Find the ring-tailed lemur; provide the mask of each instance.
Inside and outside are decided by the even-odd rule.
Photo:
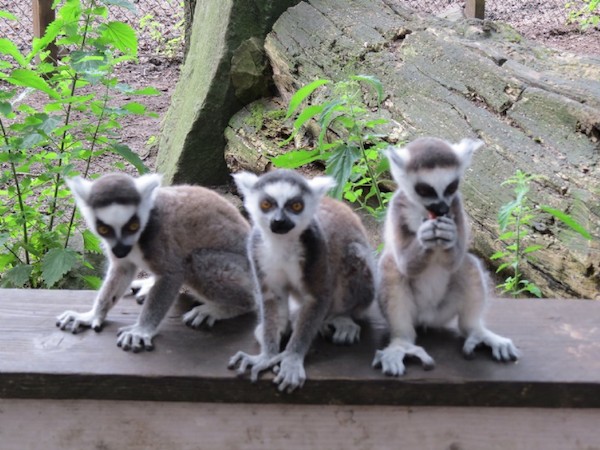
[[[150,289],[144,291],[146,299],[136,324],[119,329],[117,344],[125,350],[153,349],[152,339],[183,284],[197,294],[201,303],[183,316],[185,323],[195,328],[205,322],[212,326],[215,320],[230,318],[254,310],[254,286],[246,251],[246,243],[250,225],[234,206],[214,192],[198,186],[160,187],[161,175],[144,175],[136,179],[124,174],[108,174],[92,182],[79,177],[71,178],[67,182],[88,225],[102,240],[109,263],[108,271],[91,310],[84,313],[66,311],[57,318],[57,326],[64,330],[69,328],[75,333],[82,327],[90,327],[97,331],[101,329],[107,313],[125,293],[140,268],[154,275],[147,285]]]
[[[482,323],[488,295],[487,276],[479,260],[467,251],[469,230],[458,187],[465,170],[470,164],[472,154],[483,142],[466,139],[453,145],[436,138],[419,138],[404,148],[388,151],[392,175],[398,186],[387,212],[384,237],[385,245],[379,261],[378,301],[390,327],[391,341],[387,348],[377,351],[373,363],[374,367],[381,365],[385,374],[397,376],[404,373],[404,358],[409,355],[419,358],[425,368],[432,368],[435,362],[422,347],[415,345],[415,326],[441,327],[457,317],[459,329],[466,339],[463,348],[465,355],[471,355],[477,345],[485,344],[491,347],[494,357],[499,360],[514,360],[520,355],[511,340],[492,332]]]
[[[253,356],[240,351],[231,358],[229,366],[233,368],[239,363],[238,373],[243,373],[251,367],[251,380],[255,381],[261,371],[273,367],[277,374],[274,380],[280,390],[290,392],[303,385],[305,379],[304,358],[316,334],[329,328],[333,329],[332,340],[336,343],[351,344],[359,339],[360,327],[351,319],[365,310],[374,298],[374,262],[371,249],[360,219],[348,206],[339,201],[324,196],[334,183],[330,177],[317,177],[309,181],[293,171],[275,170],[260,177],[246,172],[233,175],[244,197],[244,203],[253,223],[248,250],[256,280],[260,319],[256,332],[261,348],[260,354]],[[281,338],[290,325],[289,296],[300,304],[296,317],[291,325],[292,333],[284,351],[279,350]]]

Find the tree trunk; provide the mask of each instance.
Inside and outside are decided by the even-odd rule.
[[[465,137],[481,138],[487,144],[475,156],[462,189],[473,226],[473,250],[485,258],[505,246],[498,241],[497,214],[500,206],[511,199],[512,188],[501,184],[518,169],[543,176],[532,185],[531,197],[536,205],[544,204],[576,216],[595,236],[591,242],[572,236],[548,215],[541,214],[533,239],[544,247],[524,269],[527,278],[541,287],[545,296],[600,298],[600,115],[600,58],[580,57],[535,46],[506,25],[473,19],[450,21],[415,12],[402,6],[402,0],[311,0],[297,5],[282,15],[264,43],[272,66],[274,81],[284,101],[300,87],[317,78],[341,79],[351,74],[373,75],[383,82],[388,96],[378,114],[391,117],[404,142],[426,134],[456,142]]]

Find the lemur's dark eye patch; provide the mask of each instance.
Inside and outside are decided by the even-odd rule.
[[[264,212],[266,212],[270,210],[275,206],[275,202],[268,198],[264,198],[260,203],[259,205],[261,210]]]
[[[112,227],[99,220],[97,220],[96,225],[96,229],[99,235],[103,237],[110,237],[114,235],[114,231]]]
[[[304,202],[299,198],[293,198],[286,203],[286,208],[294,213],[298,214],[302,212],[304,208]]]
[[[124,235],[136,233],[139,229],[140,227],[140,223],[139,219],[137,215],[134,215],[127,223],[123,228],[122,234]]]
[[[415,185],[415,192],[420,196],[426,198],[437,198],[437,193],[434,188],[429,185],[428,184],[420,182]]]
[[[457,191],[459,184],[459,180],[457,179],[455,180],[447,186],[444,192],[444,196],[448,196],[452,195]]]

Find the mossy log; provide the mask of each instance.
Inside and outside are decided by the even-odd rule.
[[[387,97],[378,113],[392,118],[397,133],[406,141],[425,135],[441,137],[455,142],[465,137],[481,138],[486,144],[475,156],[462,189],[473,227],[473,250],[482,256],[488,256],[506,245],[498,241],[497,213],[501,205],[511,200],[512,188],[501,184],[518,169],[542,176],[533,183],[530,195],[535,205],[545,204],[574,216],[595,236],[591,241],[574,236],[548,215],[539,214],[539,223],[529,239],[544,246],[524,268],[526,277],[541,287],[545,296],[600,298],[600,58],[578,56],[541,47],[527,41],[507,25],[474,19],[452,21],[415,12],[403,6],[400,0],[310,0],[291,8],[281,16],[266,39],[265,46],[272,67],[274,81],[284,102],[299,88],[317,78],[342,79],[351,74],[373,75],[383,81]],[[239,120],[239,116],[230,123],[228,140],[239,144]]]

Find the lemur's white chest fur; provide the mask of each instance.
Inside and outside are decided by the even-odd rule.
[[[434,325],[438,326],[447,322],[450,318],[445,310],[446,304],[445,300],[448,294],[448,287],[451,277],[451,272],[441,265],[433,263],[429,265],[425,270],[411,281],[411,285],[414,295],[414,300],[416,308],[416,318],[418,323],[426,325]]]
[[[296,291],[302,289],[303,281],[302,265],[304,258],[304,248],[298,238],[290,239],[290,236],[275,236],[270,235],[263,235],[263,243],[257,250],[257,255],[265,275],[265,281],[270,287],[278,289],[291,289]]]

